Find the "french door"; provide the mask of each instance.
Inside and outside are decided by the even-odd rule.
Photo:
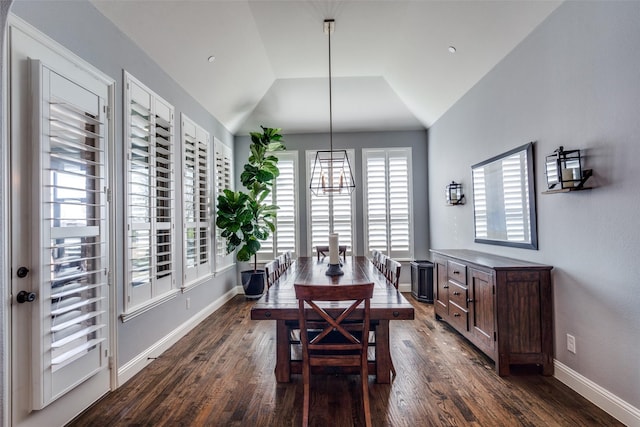
[[[12,135],[11,142],[11,254],[12,276],[11,354],[12,424],[17,425],[36,425],[47,419],[53,424],[75,414],[68,414],[72,405],[57,403],[69,393],[83,386],[87,398],[105,393],[110,387],[109,357],[110,273],[108,205],[108,85],[88,76],[77,68],[69,67],[45,50],[46,61],[25,57],[24,47],[32,54],[38,52],[28,49],[30,41],[17,31],[13,31],[11,86]],[[52,412],[51,406],[58,412],[51,418],[45,415]]]

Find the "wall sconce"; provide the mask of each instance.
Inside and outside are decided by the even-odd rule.
[[[584,187],[585,182],[592,174],[592,169],[584,169],[582,163],[584,158],[581,155],[580,150],[569,150],[565,151],[563,146],[561,146],[551,154],[546,156],[545,169],[548,190],[551,192],[563,192],[588,189]]]
[[[464,205],[464,195],[462,192],[462,184],[453,181],[446,186],[446,204],[450,206],[459,205]]]

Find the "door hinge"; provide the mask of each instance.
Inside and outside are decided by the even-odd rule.
[[[108,369],[111,370],[112,370],[114,365],[114,361],[112,356],[109,356],[108,359]]]
[[[112,201],[112,192],[110,188],[106,187],[105,186],[105,191],[106,195],[107,203],[111,203]]]
[[[104,108],[104,112],[106,116],[107,120],[111,120],[111,107],[109,105],[105,105]]]

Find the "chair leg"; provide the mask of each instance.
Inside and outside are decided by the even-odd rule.
[[[309,423],[310,394],[310,368],[307,364],[303,364],[303,408],[302,427],[308,427]]]
[[[363,405],[364,409],[365,422],[365,426],[370,427],[372,426],[371,417],[370,405],[368,385],[368,371],[366,367],[367,362],[365,357],[364,363],[364,367],[361,372],[362,392]]]

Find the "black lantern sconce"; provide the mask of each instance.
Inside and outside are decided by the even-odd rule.
[[[583,169],[583,163],[584,157],[581,155],[580,150],[569,150],[565,151],[563,146],[561,146],[551,154],[546,156],[545,169],[548,190],[551,192],[562,192],[589,189],[583,186],[587,179],[592,176],[592,169]]]
[[[446,186],[446,204],[450,206],[459,205],[464,205],[464,195],[462,192],[462,184],[453,181]]]

